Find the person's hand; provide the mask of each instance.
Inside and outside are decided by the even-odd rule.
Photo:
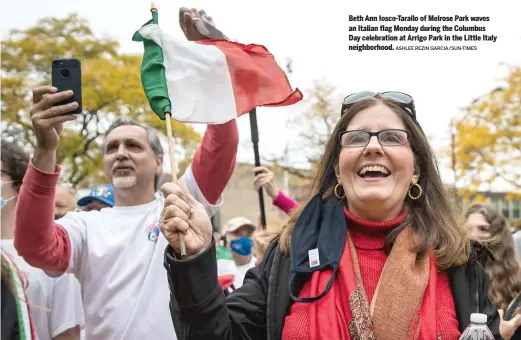
[[[512,319],[508,320],[504,320],[504,312],[501,308],[498,312],[500,317],[500,328],[499,326],[500,333],[504,340],[510,340],[518,328],[521,324],[521,316],[520,314],[516,314]]]
[[[52,106],[73,96],[73,92],[69,91],[57,92],[57,88],[47,86],[38,87],[33,90],[33,105],[30,110],[32,125],[37,141],[37,148],[49,151],[54,151],[58,148],[59,140],[59,136],[63,129],[63,123],[69,121],[75,120],[78,115],[70,113],[78,108],[78,102],[56,106]]]
[[[259,166],[261,167],[256,167],[252,169],[255,175],[253,182],[256,190],[260,190],[258,189],[263,188],[267,191],[266,192],[273,200],[277,198],[279,191],[278,187],[276,186],[274,173],[264,166]]]
[[[160,220],[160,230],[174,250],[176,254],[180,254],[179,232],[183,233],[186,251],[186,255],[190,256],[198,254],[208,248],[212,241],[212,226],[211,221],[203,205],[194,198],[189,192],[182,190],[179,185],[172,183],[166,183],[160,188],[165,197],[166,197]]]
[[[204,10],[198,10],[194,8],[191,9],[183,7],[179,11],[179,24],[186,38],[190,41],[196,41],[212,39],[227,39],[221,31],[217,29],[211,17],[206,14]]]

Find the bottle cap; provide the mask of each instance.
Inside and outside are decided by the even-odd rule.
[[[487,316],[486,314],[478,313],[472,313],[470,317],[470,321],[474,323],[486,324],[487,322]]]

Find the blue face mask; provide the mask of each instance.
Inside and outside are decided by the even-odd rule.
[[[253,240],[248,237],[243,237],[238,239],[237,239],[230,242],[230,247],[232,251],[240,255],[247,256],[251,254],[252,252]]]
[[[16,198],[16,194],[15,196],[5,199],[4,198],[0,196],[0,209],[6,206],[8,202]],[[5,184],[15,182],[13,181],[7,181],[9,182],[0,182],[0,192],[1,194],[2,185],[5,183]]]

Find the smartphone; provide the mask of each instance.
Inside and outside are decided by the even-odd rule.
[[[70,98],[54,105],[57,106],[74,102],[78,102],[78,108],[74,111],[70,113],[78,114],[82,112],[82,95],[81,62],[77,59],[57,59],[52,62],[52,86],[57,88],[59,92],[70,90],[73,90],[73,96]]]
[[[505,314],[504,315],[504,319],[508,321],[512,319],[517,314],[521,314],[521,295],[518,295],[511,303],[506,310]]]

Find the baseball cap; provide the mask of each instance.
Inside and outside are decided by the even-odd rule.
[[[110,206],[114,206],[114,194],[112,186],[109,184],[104,184],[95,187],[91,189],[90,194],[82,198],[77,202],[78,206],[86,206],[90,201],[94,200],[98,200]]]
[[[252,221],[244,217],[236,217],[231,219],[224,225],[223,232],[223,234],[231,233],[236,231],[237,230],[241,227],[245,226],[246,227],[250,228],[253,232],[256,228]]]

